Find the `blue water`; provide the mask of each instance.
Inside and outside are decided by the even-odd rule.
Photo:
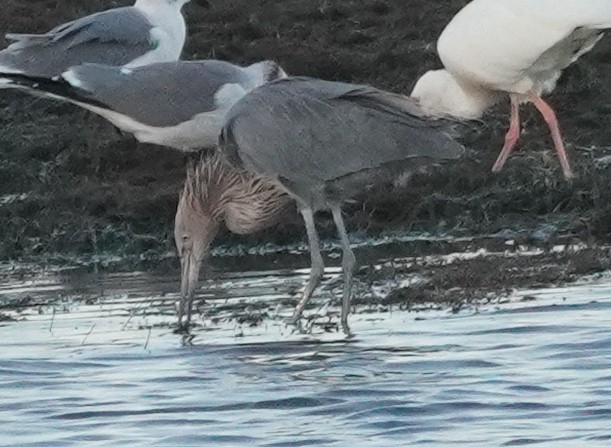
[[[516,294],[509,303],[466,308],[457,314],[442,310],[413,313],[372,308],[351,317],[354,338],[316,328],[312,334],[301,334],[284,325],[280,316],[291,310],[280,307],[256,328],[225,317],[198,329],[190,346],[167,325],[173,318],[173,294],[150,295],[150,290],[162,289],[163,280],[136,275],[115,276],[113,285],[91,294],[90,301],[74,300],[61,282],[14,282],[7,286],[13,294],[27,294],[32,300],[53,295],[54,305],[31,305],[11,314],[20,321],[0,323],[0,445],[5,446],[401,446],[611,446],[611,283],[603,281],[566,288],[526,291]],[[246,299],[248,286],[254,295],[286,296],[287,290],[273,286],[288,280],[264,277],[235,279],[217,290],[230,290]],[[176,286],[168,280],[168,291]],[[537,299],[522,300],[527,295]]]

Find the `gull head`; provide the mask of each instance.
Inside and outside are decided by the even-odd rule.
[[[265,60],[260,62],[254,63],[243,69],[248,73],[252,83],[252,88],[257,87],[271,81],[282,78],[286,78],[287,74],[277,62],[270,60]]]
[[[145,9],[157,7],[169,7],[173,9],[181,10],[184,5],[191,0],[136,0],[134,7]],[[202,1],[207,4],[206,0]]]
[[[288,77],[287,73],[283,69],[277,62],[270,60],[262,61],[262,65],[264,69],[265,77],[266,81],[270,82],[269,81]]]

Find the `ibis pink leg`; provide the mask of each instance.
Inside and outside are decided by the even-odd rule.
[[[510,95],[511,105],[511,111],[510,126],[506,134],[504,146],[492,168],[493,173],[501,171],[511,152],[515,147],[519,139],[520,133],[519,106],[519,100],[514,94]]]
[[[571,169],[560,132],[559,124],[554,111],[547,103],[536,94],[531,92],[530,95],[530,99],[541,114],[549,127],[559,161],[566,179],[569,179],[573,177],[573,173]]]

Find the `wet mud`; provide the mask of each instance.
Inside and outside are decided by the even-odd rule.
[[[395,257],[391,259],[362,264],[355,278],[352,312],[357,314],[402,311],[420,312],[434,310],[453,313],[522,301],[537,301],[537,289],[566,286],[578,282],[591,282],[606,277],[611,269],[611,248],[607,246],[593,247],[572,244],[567,240],[564,244],[552,246],[530,246],[507,244],[500,241],[486,244],[480,242],[466,244],[477,251],[453,251],[452,244],[444,246],[445,254],[439,254],[439,246],[426,248],[416,255],[405,258]],[[212,328],[222,322],[232,321],[241,326],[252,327],[263,325],[278,317],[278,302],[274,300],[208,300],[198,300],[196,324]],[[341,305],[341,276],[337,276],[323,284],[322,292],[310,303],[298,328],[304,332],[321,331],[339,331],[339,309]],[[298,301],[300,288],[296,287],[280,303],[291,309]],[[525,295],[522,290],[531,290]]]
[[[593,284],[608,280],[611,269],[611,246],[588,246],[566,238],[559,244],[524,245],[517,239],[493,238],[477,239],[465,238],[454,240],[421,240],[372,248],[365,246],[356,249],[360,265],[355,276],[353,288],[352,313],[361,320],[371,314],[406,311],[418,314],[430,311],[439,311],[450,314],[466,311],[471,313],[506,305],[539,300],[539,291],[554,289],[556,297],[570,300],[571,296],[563,294],[563,287],[575,284]],[[281,262],[274,262],[275,256],[244,256],[215,263],[216,271],[203,280],[194,300],[193,335],[233,325],[237,337],[252,328],[264,329],[271,325],[286,327],[287,333],[317,334],[342,331],[339,324],[342,284],[338,246],[326,251],[326,273],[322,284],[307,307],[297,327],[287,323],[307,279],[308,253],[280,254]],[[0,288],[0,324],[46,317],[52,323],[54,315],[96,311],[116,317],[140,330],[160,329],[174,330],[176,322],[175,311],[179,296],[178,276],[168,261],[168,266],[160,265],[148,272],[118,273],[111,274],[94,268],[61,268],[55,272],[21,266],[0,272],[0,278],[9,285]]]
[[[589,277],[603,274],[611,268],[611,252],[608,247],[580,247],[567,245],[554,247],[548,250],[524,247],[507,252],[490,252],[471,259],[463,259],[447,263],[434,258],[423,260],[412,267],[415,271],[420,273],[427,280],[418,284],[394,290],[382,300],[382,304],[396,304],[408,309],[426,303],[431,303],[450,306],[458,310],[464,304],[473,303],[477,304],[488,303],[494,300],[507,301],[515,290],[528,288],[533,289],[565,285]],[[524,300],[536,298],[523,297]]]
[[[495,175],[489,171],[501,147],[508,119],[508,100],[489,111],[482,121],[463,127],[461,138],[470,153],[465,160],[414,175],[404,183],[374,187],[345,208],[349,230],[359,237],[377,237],[388,232],[462,236],[501,234],[520,243],[536,242],[549,246],[564,238],[589,244],[590,249],[529,257],[482,258],[444,266],[421,266],[432,280],[412,290],[398,290],[384,299],[404,305],[426,299],[437,303],[459,295],[474,296],[518,286],[569,281],[579,277],[584,266],[607,268],[609,252],[595,245],[608,241],[611,234],[611,101],[611,38],[605,37],[596,48],[567,70],[549,101],[557,110],[577,178],[570,183],[564,180],[553,152],[546,126],[531,106],[524,107],[522,140],[501,174]],[[44,262],[76,256],[109,255],[150,259],[173,251],[172,223],[187,156],[162,147],[136,143],[132,136],[122,134],[102,119],[69,105],[2,90],[0,102],[0,260],[37,260]],[[184,58],[217,58],[245,64],[268,57],[277,60],[290,74],[364,83],[408,94],[419,75],[440,65],[435,53],[435,40],[447,22],[467,1],[444,2],[423,0],[264,1],[212,1],[210,10],[193,1],[186,8],[189,36]],[[4,1],[0,32],[42,32],[63,21],[109,7],[109,2],[68,0]],[[281,224],[265,233],[244,237],[222,232],[215,243],[220,246],[294,243],[306,240],[298,214],[289,211]],[[320,228],[324,238],[335,236],[331,218],[323,214]]]

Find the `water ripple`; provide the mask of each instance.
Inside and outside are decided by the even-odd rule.
[[[218,284],[215,297],[239,283],[228,302],[217,306],[218,323],[196,330],[192,346],[170,331],[175,295],[153,296],[143,288],[151,285],[142,275],[122,276],[117,290],[84,302],[63,298],[62,305],[39,304],[14,312],[22,320],[0,326],[0,429],[4,445],[33,447],[98,446],[331,446],[469,445],[475,447],[538,445],[551,446],[607,446],[611,443],[611,328],[611,285],[603,283],[536,292],[537,300],[490,306],[453,314],[444,310],[414,313],[369,309],[369,313],[352,315],[354,337],[346,339],[341,333],[318,330],[306,334],[290,329],[279,318],[253,328],[223,317],[233,299],[241,306],[273,289],[279,316],[291,310],[281,307],[288,294],[270,278],[255,275],[250,286],[247,274]],[[39,301],[56,285],[46,280],[39,294],[34,283],[26,288]],[[167,279],[158,278],[155,287],[169,284]]]

